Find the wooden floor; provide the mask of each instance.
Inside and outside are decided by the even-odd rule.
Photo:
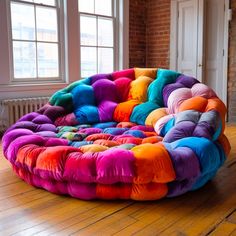
[[[217,235],[221,236],[232,235],[236,235],[236,125],[228,125],[226,133],[230,140],[232,146],[232,150],[229,158],[225,164],[220,170],[215,178],[203,188],[195,192],[188,193],[180,197],[152,202],[114,201],[83,201],[63,196],[58,196],[30,186],[19,179],[15,176],[7,162],[0,155],[0,236],[15,235],[93,235],[119,235],[123,236],[130,235],[138,235],[142,236],[151,235]]]

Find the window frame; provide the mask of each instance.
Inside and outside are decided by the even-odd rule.
[[[67,78],[66,77],[66,60],[65,56],[66,52],[65,43],[65,28],[64,11],[64,7],[63,0],[55,0],[55,6],[48,5],[24,1],[25,0],[8,0],[7,8],[8,26],[8,38],[9,46],[10,68],[10,84],[26,84],[30,83],[33,84],[42,82],[44,83],[61,82],[65,82]],[[36,45],[36,64],[38,64],[37,43],[42,41],[38,40],[36,36],[35,40],[14,40],[12,36],[12,32],[11,11],[11,2],[18,3],[33,6],[45,7],[47,8],[56,9],[57,13],[57,20],[58,40],[56,43],[58,46],[58,77],[40,77],[38,76],[30,78],[15,78],[14,75],[13,41],[19,41],[34,42]],[[38,73],[38,66],[37,68],[37,75]],[[36,14],[35,17],[36,20]],[[53,43],[55,42],[50,42]]]

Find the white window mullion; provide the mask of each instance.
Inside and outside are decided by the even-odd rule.
[[[104,18],[102,17],[106,18],[113,19],[113,16],[109,16],[100,14],[95,14],[84,12],[80,12],[80,14],[90,16],[96,16],[100,17]]]
[[[37,40],[38,42],[37,35],[37,24],[36,19],[37,21],[36,16],[36,7],[34,4],[34,12],[35,26],[35,43],[34,41],[35,45],[35,47],[36,53],[35,51],[36,61],[36,78],[38,78],[38,45]]]
[[[119,45],[116,46],[116,42],[117,40],[116,35],[118,32],[116,26],[115,28],[116,16],[116,0],[115,0],[113,1],[112,2],[112,12],[113,20],[112,18],[113,32],[113,69],[117,70],[118,68],[117,63],[118,59],[116,55],[118,55],[117,51],[118,52],[119,51],[117,46]]]
[[[98,16],[96,16],[96,71],[98,74],[98,69],[99,65],[98,64]],[[94,2],[94,8],[95,6],[95,0]]]
[[[64,8],[62,3],[61,5],[61,1],[56,1],[56,8],[58,13],[57,16],[57,21],[58,27],[57,36],[58,40],[57,44],[58,48],[58,69],[59,79],[60,77],[62,81],[65,81],[66,73],[67,69],[65,61],[65,41],[63,36],[63,32],[65,32],[64,26],[63,23],[65,21],[61,20],[64,18]],[[64,74],[63,72],[64,70]]]

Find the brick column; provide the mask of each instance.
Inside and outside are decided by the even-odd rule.
[[[147,0],[130,0],[129,17],[129,67],[146,67],[146,9],[147,5],[146,4]]]
[[[229,33],[229,52],[228,71],[228,120],[231,122],[236,122],[236,0],[231,0],[231,8],[233,12],[232,19],[230,22]]]

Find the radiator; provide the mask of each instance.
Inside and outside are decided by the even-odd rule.
[[[2,117],[5,117],[6,121],[8,127],[14,123],[21,117],[26,114],[31,112],[36,111],[41,107],[47,103],[49,99],[49,97],[35,97],[33,98],[24,98],[12,99],[4,100],[0,103],[2,103]]]

